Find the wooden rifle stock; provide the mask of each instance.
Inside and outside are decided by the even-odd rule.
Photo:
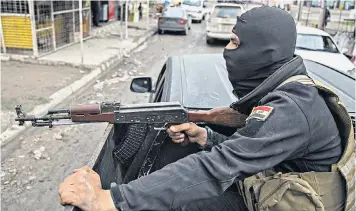
[[[228,107],[222,107],[220,108],[214,108],[210,110],[204,111],[189,111],[188,117],[190,122],[205,122],[207,123],[219,125],[231,127],[236,127],[240,128],[245,126],[245,121],[248,116],[240,113],[239,112]]]

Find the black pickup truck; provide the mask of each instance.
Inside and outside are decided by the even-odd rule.
[[[161,135],[157,136],[158,131],[154,130],[152,126],[146,125],[129,125],[121,124],[119,125],[108,125],[106,130],[90,161],[87,165],[95,170],[100,175],[103,188],[106,189],[110,188],[110,184],[114,182],[118,184],[127,183],[137,178],[151,173],[189,154],[197,152],[198,148],[193,144],[185,146],[173,144],[167,135]],[[131,91],[141,93],[146,92],[150,93],[150,102],[178,102],[188,109],[198,109],[203,110],[218,107],[228,106],[233,102],[237,100],[232,93],[232,87],[228,79],[227,72],[225,68],[225,62],[221,54],[202,54],[200,55],[194,55],[174,56],[167,59],[158,76],[157,81],[153,84],[151,78],[146,77],[136,78],[131,82]],[[312,78],[320,81],[331,88],[339,95],[346,106],[354,121],[355,117],[355,78],[338,71],[314,62],[305,60],[305,64],[309,74]],[[133,138],[136,139],[143,139],[143,143],[137,152],[136,151],[126,163],[118,162],[113,155],[113,149],[118,147],[126,141]],[[215,130],[228,136],[234,132],[234,128],[223,127],[215,125],[208,125]],[[65,211],[80,210],[74,207],[66,206]]]

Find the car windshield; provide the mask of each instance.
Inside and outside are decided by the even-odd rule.
[[[167,10],[165,10],[162,14],[163,17],[179,17],[177,18],[183,17],[183,13],[184,14],[182,9],[178,8],[167,8]]]
[[[186,0],[182,2],[183,5],[194,6],[201,6],[201,1],[187,0]]]
[[[241,15],[241,9],[240,7],[222,6],[216,6],[212,15],[212,17],[223,18],[236,18],[236,17]]]
[[[316,35],[303,34],[299,34],[297,35],[296,48],[299,49],[315,51],[322,51],[326,52],[339,53],[337,48],[333,41],[332,41],[330,37],[326,36]]]

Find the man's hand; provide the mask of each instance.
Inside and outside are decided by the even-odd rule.
[[[87,166],[82,167],[82,168],[74,170],[72,175],[66,178],[63,183],[60,184],[59,189],[60,200],[61,205],[71,205],[76,206],[85,211],[118,211],[115,207],[109,190],[103,190],[101,185],[101,181],[99,175],[94,171]]]
[[[202,146],[206,145],[207,136],[207,132],[205,128],[202,128],[193,123],[183,123],[183,124],[171,126],[170,127],[167,131],[167,132],[172,139],[174,143],[182,143],[186,137],[187,138],[188,138],[191,143],[197,143]]]

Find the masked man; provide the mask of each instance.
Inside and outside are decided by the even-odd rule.
[[[157,171],[126,184],[119,185],[108,190],[102,190],[99,176],[87,167],[77,170],[60,185],[59,191],[62,204],[73,204],[85,210],[190,210],[218,211],[241,210],[353,210],[355,198],[353,136],[351,121],[346,111],[336,96],[326,88],[316,84],[308,77],[302,58],[294,55],[296,39],[296,27],[293,19],[285,10],[269,7],[253,8],[238,18],[229,43],[224,50],[224,57],[230,81],[239,100],[230,107],[248,116],[245,127],[239,129],[230,137],[219,134],[208,128],[202,128],[192,123],[183,124],[171,127],[167,130],[174,142],[181,143],[186,135],[191,143],[198,144],[202,151],[179,160]]]

